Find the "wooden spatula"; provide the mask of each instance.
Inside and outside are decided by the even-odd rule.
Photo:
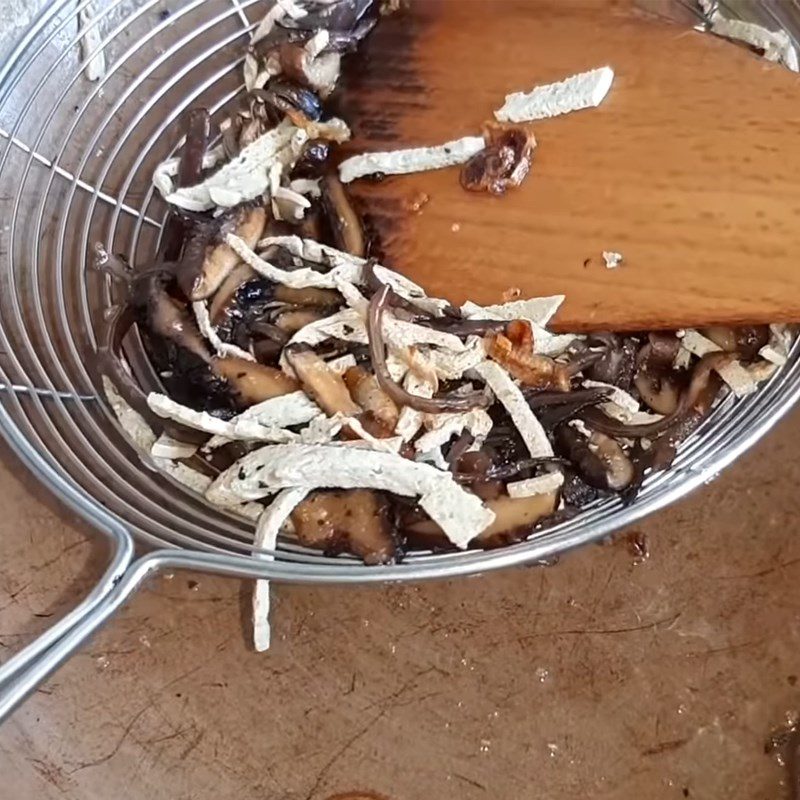
[[[341,103],[356,135],[346,154],[434,144],[477,133],[509,94],[609,64],[617,77],[602,106],[531,124],[538,143],[531,173],[523,184],[500,198],[463,190],[457,168],[349,184],[357,204],[380,237],[383,260],[423,284],[431,293],[454,301],[500,302],[504,291],[519,287],[523,296],[563,293],[567,298],[554,327],[571,330],[675,328],[700,325],[800,321],[800,77],[722,39],[640,14],[631,3],[555,0],[421,0],[382,21],[350,68]],[[602,251],[619,251],[625,259],[619,269],[606,269]]]

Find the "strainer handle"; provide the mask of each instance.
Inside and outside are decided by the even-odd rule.
[[[239,556],[223,556],[214,554],[165,550],[153,552],[133,562],[127,570],[112,583],[111,588],[90,607],[84,607],[89,598],[81,605],[82,613],[64,633],[44,651],[38,646],[38,658],[27,657],[26,670],[16,669],[12,683],[0,685],[0,724],[4,721],[17,707],[80,648],[88,638],[126,602],[148,577],[160,571],[186,569],[208,572],[230,577],[249,578],[270,578],[270,563],[262,561],[249,561]],[[48,631],[48,638],[53,639]]]
[[[112,554],[109,565],[97,584],[79,604],[42,634],[0,666],[0,707],[2,707],[8,694],[14,696],[14,687],[24,680],[24,674],[34,666],[58,642],[70,631],[79,625],[110,595],[125,573],[132,561],[134,549],[133,540],[123,528],[104,531],[111,542]],[[0,712],[0,722],[4,716]]]

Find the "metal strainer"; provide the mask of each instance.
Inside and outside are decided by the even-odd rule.
[[[173,152],[179,139],[177,119],[191,105],[204,105],[219,118],[221,109],[240,92],[241,54],[250,31],[266,10],[265,0],[191,0],[180,5],[154,0],[109,0],[86,27],[100,32],[101,44],[81,62],[77,18],[91,1],[53,0],[29,29],[0,71],[0,282],[0,428],[7,441],[38,478],[109,540],[112,554],[106,574],[86,599],[47,633],[0,667],[0,720],[54,670],[154,572],[184,568],[241,577],[312,583],[345,583],[414,580],[471,574],[541,560],[604,536],[664,506],[711,479],[778,421],[800,395],[800,357],[795,346],[789,364],[755,395],[743,401],[725,400],[684,447],[671,470],[651,477],[634,505],[624,508],[618,499],[597,503],[579,516],[515,546],[489,552],[411,553],[398,565],[375,568],[347,556],[330,558],[285,539],[258,561],[252,558],[253,525],[205,503],[202,497],[143,465],[100,396],[99,378],[87,369],[108,297],[103,277],[87,270],[87,253],[96,240],[135,263],[145,263],[156,248],[166,209],[149,184],[154,166]],[[793,9],[778,3],[753,10],[772,15],[758,21],[791,29]],[[83,69],[102,48],[109,66],[100,81],[88,82]],[[134,561],[134,539],[151,551]]]

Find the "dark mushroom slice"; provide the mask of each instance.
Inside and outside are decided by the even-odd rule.
[[[483,449],[464,453],[455,463],[454,479],[460,483],[469,486],[471,491],[485,501],[494,500],[505,493],[505,485],[499,478],[489,476],[490,471],[495,468],[493,448],[485,447]]]
[[[341,414],[352,417],[360,415],[362,411],[361,407],[353,401],[342,377],[334,371],[314,351],[297,346],[289,346],[284,351],[287,360],[299,379],[304,390],[328,415]]]
[[[395,402],[382,389],[375,375],[368,372],[360,367],[356,366],[348,369],[344,376],[344,382],[352,398],[356,404],[374,417],[382,426],[390,431],[394,431],[399,417],[399,409]]]
[[[595,334],[589,341],[591,347],[597,344],[603,347],[600,359],[586,369],[586,377],[592,380],[615,385],[627,391],[631,386],[637,365],[636,360],[640,345],[639,341],[633,337],[622,337],[615,334]]]
[[[235,304],[237,294],[240,288],[248,282],[258,278],[257,274],[248,264],[240,263],[225,279],[214,294],[209,305],[209,317],[215,326],[220,324],[226,314],[230,312]]]
[[[287,116],[300,112],[307,121],[315,122],[320,120],[322,115],[322,107],[319,97],[313,92],[308,89],[293,83],[272,79],[265,89],[256,89],[252,91],[251,95],[271,105]]]
[[[335,246],[339,249],[362,259],[366,253],[366,241],[360,218],[354,209],[346,190],[339,179],[333,174],[328,174],[321,179],[320,185],[322,206],[332,233]]]
[[[312,287],[296,288],[283,285],[277,285],[274,290],[274,300],[300,306],[312,306],[322,308],[328,308],[343,304],[343,299],[337,290]]]
[[[330,555],[348,552],[361,557],[367,565],[387,564],[393,562],[398,554],[397,542],[393,532],[390,505],[382,493],[366,489],[319,491],[309,496],[292,512],[291,519],[298,540],[306,546],[321,550]]]
[[[469,159],[462,169],[460,176],[460,181],[463,188],[469,191],[478,192],[484,191],[496,195],[503,195],[509,188],[519,186],[529,172],[536,142],[532,133],[521,127],[491,123],[485,123],[484,128],[485,147]]]
[[[630,485],[634,478],[634,469],[632,463],[619,444],[612,438],[597,431],[586,430],[584,425],[565,423],[556,428],[555,442],[558,449],[571,463],[586,483],[599,489],[620,492]]]
[[[677,376],[671,373],[653,373],[642,368],[636,375],[634,381],[635,386],[642,400],[650,409],[659,414],[668,415],[674,413],[678,406],[681,388],[677,381]]]
[[[534,531],[539,523],[555,511],[558,501],[558,491],[521,498],[512,498],[506,495],[498,496],[484,504],[495,513],[495,521],[468,544],[469,549],[493,549],[503,547],[526,540]],[[410,546],[434,550],[452,550],[453,546],[438,525],[428,518],[423,517],[406,523],[401,518],[401,530],[407,537]]]
[[[714,372],[734,359],[734,354],[721,352],[706,354],[694,367],[689,385],[683,392],[673,412],[654,422],[637,425],[631,425],[612,418],[605,414],[599,409],[587,408],[581,411],[580,417],[589,424],[591,428],[616,437],[635,438],[659,436],[672,427],[684,416],[699,406],[712,402],[719,390],[720,383]]]
[[[138,321],[142,324],[154,335],[174,343],[178,347],[192,354],[202,361],[208,362],[211,357],[207,344],[197,329],[193,319],[189,315],[184,305],[175,300],[168,292],[167,287],[173,278],[167,270],[153,269],[139,275],[132,281],[130,290],[131,302],[137,313]]]
[[[210,114],[205,108],[193,108],[187,112],[185,120],[186,139],[180,158],[178,172],[178,187],[185,187],[194,185],[202,181],[203,167],[203,160],[208,146],[210,131]]]
[[[729,327],[716,326],[701,330],[702,334],[719,346],[724,351],[730,353],[736,353],[746,360],[753,360],[758,354],[759,350],[769,342],[769,326],[749,326],[733,328]]]
[[[255,247],[262,235],[266,224],[266,211],[261,207],[241,207],[229,218],[225,220],[217,230],[213,230],[213,224],[205,222],[187,241],[183,259],[177,273],[178,282],[183,292],[190,301],[206,300],[218,289],[231,272],[240,262],[240,258],[224,240],[224,236],[230,231],[243,240],[250,248]]]
[[[292,177],[301,177],[314,178],[319,177],[320,173],[325,169],[330,153],[330,146],[328,142],[320,140],[312,140],[305,144],[292,173]]]
[[[288,334],[292,334],[298,331],[307,325],[325,318],[330,315],[326,310],[319,308],[286,308],[288,309],[278,311],[274,316],[274,324],[280,329]]]
[[[298,383],[279,369],[243,359],[229,357],[227,358],[214,358],[211,363],[213,373],[226,381],[240,408],[245,408],[271,398],[290,393],[299,389]]]

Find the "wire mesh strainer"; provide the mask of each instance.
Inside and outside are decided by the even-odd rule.
[[[0,718],[4,717],[125,601],[149,574],[162,569],[190,568],[234,576],[314,583],[349,583],[453,577],[540,560],[601,537],[664,506],[711,479],[772,426],[800,395],[800,360],[796,346],[788,365],[754,396],[742,401],[726,400],[684,446],[671,471],[650,477],[635,506],[624,508],[618,500],[599,502],[578,517],[520,544],[492,552],[411,553],[401,564],[374,569],[346,556],[331,558],[284,539],[260,561],[252,560],[252,524],[213,507],[164,475],[145,468],[104,403],[98,400],[99,382],[86,366],[94,352],[96,330],[108,301],[104,280],[86,269],[86,254],[96,240],[135,263],[146,262],[157,246],[165,209],[149,184],[154,166],[177,149],[179,116],[191,105],[203,105],[216,114],[240,92],[241,57],[247,37],[267,5],[263,0],[191,0],[177,8],[156,0],[112,0],[96,11],[91,25],[98,28],[110,64],[104,78],[91,84],[82,73],[93,52],[80,62],[77,16],[91,1],[54,0],[37,19],[0,70],[0,200],[3,224],[0,256],[0,430],[19,456],[59,497],[105,535],[112,545],[112,560],[102,580],[83,603],[38,640],[0,667]],[[798,12],[786,4],[764,5],[759,22],[791,29]],[[133,538],[156,550],[133,562]]]

